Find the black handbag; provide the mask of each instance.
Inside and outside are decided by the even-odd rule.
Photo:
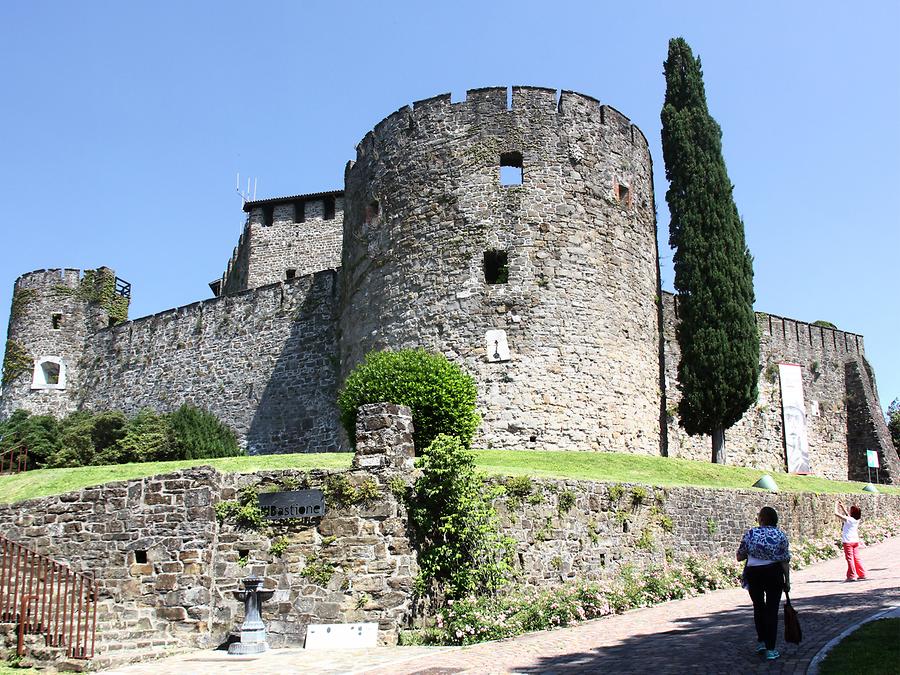
[[[802,640],[802,631],[799,620],[798,613],[793,607],[790,601],[789,595],[785,593],[784,620],[784,640],[788,643],[799,644]]]

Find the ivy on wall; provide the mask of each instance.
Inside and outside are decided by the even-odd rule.
[[[130,300],[116,292],[116,276],[110,269],[103,268],[95,270],[85,270],[83,277],[75,288],[57,284],[53,289],[54,294],[72,296],[86,303],[95,303],[105,310],[113,322],[117,324],[127,321]]]
[[[5,385],[11,382],[20,375],[26,372],[31,368],[32,360],[22,345],[15,341],[8,339],[6,343],[5,352],[3,363],[2,384]]]
[[[25,288],[16,290],[13,296],[10,315],[11,320],[17,320],[22,316],[28,304],[35,300],[37,296],[37,290]]]

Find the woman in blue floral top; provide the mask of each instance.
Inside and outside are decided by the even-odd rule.
[[[743,537],[737,552],[737,561],[747,560],[744,577],[754,608],[754,618],[758,641],[757,652],[765,652],[765,659],[776,660],[780,655],[775,648],[778,623],[778,614],[782,590],[790,592],[790,560],[789,543],[785,534],[777,528],[778,516],[773,507],[762,507],[758,515],[759,527],[751,528]]]

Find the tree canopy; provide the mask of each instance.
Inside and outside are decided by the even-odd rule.
[[[753,305],[754,300],[752,258],[745,242],[744,227],[737,211],[722,152],[720,128],[708,111],[700,61],[683,38],[675,38],[669,41],[668,57],[664,65],[667,88],[662,114],[662,141],[666,174],[670,185],[666,195],[670,213],[670,245],[674,250],[675,287],[678,294],[679,325],[676,333],[682,356],[678,370],[682,398],[679,403],[679,421],[688,433],[713,435],[713,461],[724,462],[724,430],[735,423],[758,397],[759,341]]]

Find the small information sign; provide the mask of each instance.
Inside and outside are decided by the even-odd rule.
[[[879,468],[879,461],[877,451],[867,450],[867,460],[869,468]]]
[[[316,489],[307,490],[263,493],[259,493],[259,506],[264,516],[269,519],[314,518],[322,517],[325,513],[324,491]]]

